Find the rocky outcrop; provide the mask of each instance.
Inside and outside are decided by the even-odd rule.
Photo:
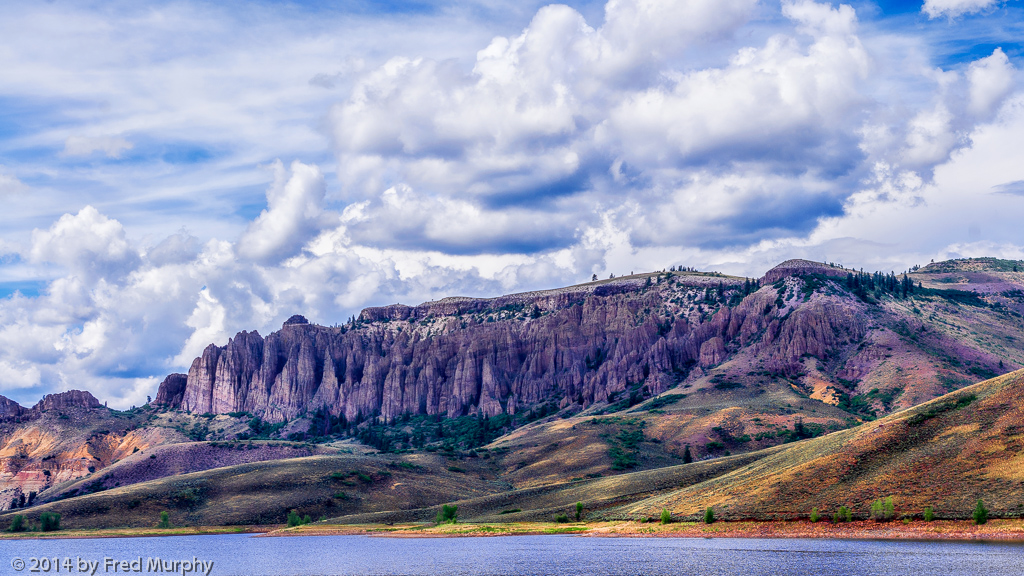
[[[742,278],[653,275],[643,278],[491,299],[450,298],[413,307],[398,305],[363,310],[356,322],[342,327],[322,327],[293,318],[265,338],[254,332],[240,332],[224,346],[211,345],[191,364],[180,403],[176,403],[181,379],[167,379],[157,396],[169,406],[197,413],[249,412],[270,421],[281,421],[321,409],[354,422],[375,416],[389,421],[404,414],[481,415],[513,414],[540,403],[587,406],[604,401],[627,389],[640,388],[655,395],[682,381],[695,367],[708,368],[719,364],[737,349],[757,343],[780,369],[796,364],[803,354],[826,356],[831,348],[859,337],[864,329],[848,326],[845,315],[823,306],[798,315],[775,307],[776,292],[769,287],[745,296]]]
[[[12,418],[18,418],[22,416],[26,413],[26,409],[16,402],[3,396],[0,396],[0,419]]]
[[[8,420],[27,419],[31,420],[38,417],[41,413],[52,410],[58,411],[86,410],[101,407],[99,402],[89,391],[73,390],[64,392],[45,395],[38,403],[31,408],[26,408],[12,400],[0,395],[0,421]]]
[[[771,284],[789,276],[823,275],[829,277],[844,278],[850,271],[846,269],[822,263],[799,259],[792,259],[783,262],[768,271],[761,281],[762,285]]]
[[[98,408],[101,404],[90,392],[79,390],[71,390],[64,392],[45,395],[42,400],[33,407],[34,411],[82,409]]]
[[[187,380],[187,374],[173,373],[166,377],[159,387],[157,395],[154,404],[165,406],[180,406],[182,402]]]

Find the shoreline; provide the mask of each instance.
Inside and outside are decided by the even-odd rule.
[[[240,534],[249,534],[255,537],[345,536],[357,535],[390,538],[442,538],[559,535],[604,538],[706,538],[823,539],[904,541],[1024,542],[1024,519],[992,519],[987,524],[978,526],[967,520],[913,521],[909,523],[861,521],[837,524],[826,522],[812,523],[808,521],[720,521],[710,525],[694,522],[679,522],[664,524],[618,521],[571,523],[538,522],[433,524],[428,523],[353,525],[322,523],[289,528],[279,525],[179,527],[170,529],[148,528],[119,528],[69,529],[45,533],[34,532],[14,533],[0,532],[0,540],[95,539]]]
[[[396,538],[441,538],[540,535],[573,535],[586,537],[623,538],[765,538],[791,539],[798,538],[880,540],[915,540],[1024,542],[1024,519],[995,519],[979,526],[968,520],[913,521],[909,523],[863,521],[835,524],[826,522],[812,523],[808,521],[721,521],[710,525],[694,522],[679,522],[666,525],[628,521],[556,524],[547,522],[497,523],[470,523],[449,525],[407,524],[393,526],[317,524],[264,532],[260,537],[356,535]]]
[[[157,528],[134,528],[130,527],[112,528],[86,528],[80,529],[72,528],[49,532],[24,532],[12,533],[0,530],[0,541],[11,540],[88,539],[162,537],[237,534],[260,534],[280,529],[282,525],[248,525],[246,526],[212,526]]]

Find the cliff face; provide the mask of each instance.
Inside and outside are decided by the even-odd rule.
[[[648,395],[662,393],[697,370],[717,365],[739,348],[758,344],[771,370],[785,371],[806,354],[824,356],[835,347],[864,337],[864,320],[824,298],[795,314],[778,308],[776,291],[768,287],[746,296],[743,279],[698,275],[648,275],[560,290],[489,299],[451,298],[414,307],[398,305],[364,310],[354,326],[334,328],[291,322],[265,338],[254,332],[241,332],[222,347],[210,345],[190,368],[180,403],[175,403],[177,380],[167,379],[157,396],[169,405],[196,413],[246,411],[271,421],[289,419],[321,408],[351,420],[373,416],[391,420],[404,414],[512,414],[538,403],[576,404],[584,407],[607,400],[628,389],[641,389]]]
[[[33,410],[38,412],[50,410],[65,410],[79,408],[89,409],[99,407],[100,403],[89,391],[71,390],[65,392],[45,395],[42,400],[33,407]]]
[[[388,421],[407,413],[452,416],[514,414],[541,403],[583,407],[618,399],[620,394],[656,395],[680,383],[693,382],[715,372],[736,382],[758,373],[802,387],[808,396],[835,404],[845,397],[860,395],[880,413],[932,398],[950,389],[1020,366],[1024,359],[1005,355],[1006,346],[946,329],[958,317],[999,327],[999,335],[1020,332],[1021,320],[994,304],[989,308],[963,305],[941,297],[857,296],[846,287],[847,270],[805,261],[788,261],[767,273],[760,286],[742,279],[710,274],[646,274],[554,290],[487,299],[449,298],[413,307],[396,305],[364,310],[354,324],[338,327],[317,326],[296,315],[275,333],[240,332],[224,346],[211,345],[193,362],[187,376],[173,375],[161,387],[158,402],[195,413],[249,412],[270,421],[282,421],[321,409],[352,421],[376,416]]]

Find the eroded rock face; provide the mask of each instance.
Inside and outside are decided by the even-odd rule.
[[[693,368],[717,366],[738,348],[757,343],[771,363],[782,368],[797,364],[802,355],[826,355],[833,347],[862,336],[864,327],[824,304],[800,314],[782,314],[774,305],[776,291],[766,287],[730,307],[721,304],[743,288],[742,279],[686,277],[638,279],[493,299],[451,298],[414,307],[398,305],[364,310],[355,326],[332,328],[290,321],[265,339],[255,332],[241,332],[222,347],[210,345],[191,365],[180,404],[167,403],[195,413],[246,411],[275,422],[320,409],[354,420],[377,416],[390,420],[405,414],[511,414],[542,402],[586,406],[609,399],[628,388],[646,386],[649,394],[658,394],[684,379]],[[177,380],[165,381],[158,398],[176,398]]]
[[[154,404],[168,406],[180,406],[182,402],[187,380],[187,374],[174,373],[167,376],[160,386]]]
[[[99,407],[100,403],[90,392],[79,390],[70,390],[65,392],[45,395],[42,400],[33,407],[34,411],[65,410],[80,408],[86,409]]]
[[[792,276],[803,276],[817,274],[832,277],[841,278],[846,276],[851,271],[841,268],[835,267],[822,263],[799,259],[792,259],[783,262],[770,270],[766,274],[762,279],[762,284],[772,284],[784,278]]]
[[[0,419],[11,418],[18,418],[25,414],[26,410],[16,402],[10,399],[0,395]]]

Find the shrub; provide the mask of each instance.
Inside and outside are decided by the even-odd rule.
[[[876,522],[889,521],[895,517],[893,499],[891,496],[883,499],[879,499],[872,502],[871,509],[871,516]]]
[[[448,505],[446,503],[438,513],[436,519],[437,524],[449,523],[453,524],[457,523],[457,505]]]
[[[26,530],[25,523],[25,517],[21,515],[14,515],[11,521],[10,527],[8,529],[9,532],[21,532]]]
[[[163,511],[159,513],[160,519],[158,525],[159,528],[172,528],[169,520],[169,512]]]
[[[578,523],[581,519],[583,508],[583,504],[579,500],[576,504],[575,508],[576,512],[575,518]]]
[[[668,524],[672,522],[671,513],[667,509],[663,508],[661,512],[661,524]]]
[[[43,532],[47,532],[60,530],[60,514],[49,512],[42,512],[40,516],[41,529]]]
[[[988,512],[984,505],[982,500],[979,499],[973,514],[973,519],[975,524],[979,525],[986,524],[988,516]]]
[[[299,515],[296,510],[291,510],[287,516],[287,524],[289,528],[299,526],[303,524],[302,519]]]
[[[714,512],[712,507],[708,507],[704,514],[704,524],[711,524],[715,522],[715,517]]]
[[[567,515],[563,513],[559,514],[555,516],[555,521],[558,523],[565,523],[569,522],[569,519]]]
[[[833,517],[833,523],[846,522],[852,521],[852,512],[847,506],[843,505],[836,511]]]
[[[810,521],[813,523],[817,523],[820,519],[820,515],[818,509],[815,507],[814,509],[813,507],[810,516]]]
[[[933,509],[930,505],[924,509],[923,513],[923,517],[926,522],[930,522],[934,520],[934,514]]]

